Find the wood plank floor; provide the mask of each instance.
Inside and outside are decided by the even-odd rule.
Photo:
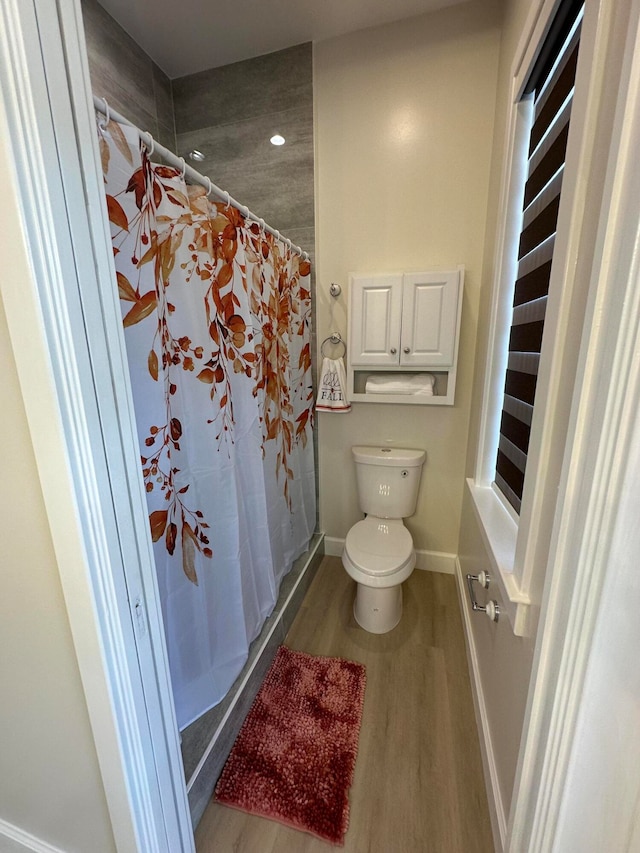
[[[350,793],[351,815],[344,853],[491,853],[493,846],[458,601],[453,576],[416,570],[403,586],[404,612],[400,625],[386,635],[371,635],[357,626],[351,613],[356,584],[346,575],[339,558],[326,556],[288,635],[286,646],[313,654],[339,656],[363,662],[367,669],[367,689],[354,782]],[[332,845],[272,821],[245,814],[212,802],[207,808],[196,833],[197,853],[328,853]]]

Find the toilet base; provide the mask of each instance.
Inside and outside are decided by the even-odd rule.
[[[390,631],[398,625],[402,615],[402,588],[401,584],[383,588],[371,587],[358,583],[353,610],[355,620],[364,630],[376,634],[382,634]]]

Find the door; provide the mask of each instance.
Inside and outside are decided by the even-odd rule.
[[[453,365],[455,345],[460,276],[458,270],[444,272],[404,274],[403,279],[402,308],[402,330],[400,346],[400,365],[407,366],[449,367]]]
[[[399,364],[400,336],[400,326],[402,310],[402,274],[392,275],[351,276],[351,365],[391,366]]]

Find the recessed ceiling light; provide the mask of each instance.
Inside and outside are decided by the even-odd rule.
[[[201,162],[205,160],[205,154],[198,150],[196,149],[189,152],[188,157],[192,160],[197,162]]]
[[[284,144],[285,144],[285,138],[281,135],[279,134],[275,134],[275,135],[271,137],[270,141],[273,145],[280,146]]]

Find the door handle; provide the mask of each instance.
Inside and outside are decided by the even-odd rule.
[[[499,622],[500,610],[498,603],[494,600],[490,600],[486,606],[479,605],[475,597],[473,582],[478,581],[483,588],[488,589],[490,582],[490,575],[482,570],[478,575],[468,574],[466,576],[467,584],[473,612],[484,612],[493,622]]]

